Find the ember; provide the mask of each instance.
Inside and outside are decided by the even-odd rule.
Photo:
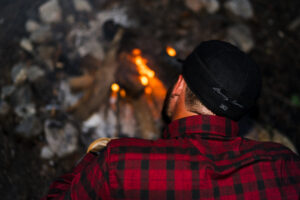
[[[176,54],[177,54],[175,49],[169,46],[167,46],[166,51],[168,55],[172,57],[176,56]]]
[[[120,92],[120,96],[123,98],[127,97],[126,96],[126,91],[123,89],[121,89]]]
[[[150,95],[152,92],[152,88],[148,86],[149,87],[146,87],[144,91],[145,91],[146,94]]]
[[[113,83],[111,87],[112,91],[114,92],[118,92],[120,89],[119,85],[117,83]]]
[[[147,77],[145,76],[140,76],[140,78],[141,84],[145,86],[148,85],[149,81]]]

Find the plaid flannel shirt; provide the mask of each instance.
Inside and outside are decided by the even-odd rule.
[[[299,157],[283,146],[279,144],[268,142],[263,143],[242,138],[237,136],[238,128],[236,122],[217,116],[203,116],[199,115],[176,120],[169,124],[162,139],[154,141],[130,138],[117,139],[110,142],[106,148],[99,155],[87,154],[71,173],[63,176],[51,185],[47,198],[65,199],[200,199],[299,199],[300,187],[300,161]]]

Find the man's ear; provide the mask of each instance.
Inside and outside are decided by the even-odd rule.
[[[181,96],[179,95],[183,94],[184,89],[185,91],[186,84],[184,79],[182,75],[179,75],[178,79],[174,86],[171,96]]]

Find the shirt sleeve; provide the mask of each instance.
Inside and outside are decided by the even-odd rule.
[[[86,154],[82,160],[77,164],[71,172],[62,176],[54,181],[51,185],[48,193],[46,197],[42,198],[42,200],[49,199],[97,199],[96,188],[97,190],[98,184],[103,184],[107,168],[105,160],[106,160],[106,150],[102,150],[98,155],[91,153]]]

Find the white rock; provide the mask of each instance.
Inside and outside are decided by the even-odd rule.
[[[20,46],[25,50],[29,52],[32,52],[33,48],[33,47],[30,40],[29,39],[23,38],[20,43]]]
[[[98,113],[94,113],[91,117],[84,122],[82,128],[84,140],[83,142],[88,145],[90,143],[94,140],[99,138],[106,137],[115,137],[117,132],[117,117],[113,110],[112,111],[109,107],[107,111],[105,108],[101,108],[101,109]]]
[[[37,66],[32,66],[28,68],[27,71],[27,77],[29,81],[33,82],[42,77],[46,74],[45,73],[42,69]]]
[[[32,103],[28,104],[24,104],[18,105],[15,107],[15,112],[17,115],[18,116],[22,118],[26,118],[31,117],[34,115],[35,115],[36,112],[35,105]]]
[[[40,26],[37,22],[32,20],[28,20],[25,25],[25,28],[27,32],[31,33],[39,29],[40,27]]]
[[[246,19],[248,19],[252,18],[254,14],[253,13],[253,9],[251,3],[250,4],[249,0],[229,0],[224,4],[225,8],[234,14],[238,16],[242,17]]]
[[[48,147],[50,146],[44,146],[41,150],[40,157],[43,159],[51,159],[54,155],[54,154],[50,148]]]
[[[13,81],[16,85],[23,83],[27,78],[26,67],[21,63],[17,64],[12,68],[11,74],[11,77]]]
[[[97,125],[98,127],[101,122],[102,124],[102,118],[98,113],[94,113],[93,115],[89,117],[86,121],[85,120],[82,127],[82,131],[84,132],[88,132],[91,129],[93,129],[97,127]]]
[[[253,49],[254,45],[254,41],[250,30],[246,25],[241,24],[230,27],[227,31],[227,38],[226,40],[234,45],[238,46],[239,48],[245,52],[249,52]]]
[[[57,0],[50,0],[40,6],[39,8],[39,12],[41,20],[46,23],[56,23],[61,21],[62,17],[62,12],[59,4]]]
[[[78,51],[81,57],[83,57],[87,55],[87,54],[91,54],[94,57],[100,60],[102,60],[104,57],[104,51],[102,46],[96,39],[94,40],[90,40],[86,42],[81,46],[78,49]]]
[[[58,98],[62,105],[64,109],[66,109],[76,104],[82,96],[82,94],[73,94],[71,91],[69,83],[66,81],[62,81],[59,86],[59,91]]]
[[[103,27],[102,26],[106,21],[111,20],[115,22],[117,24],[119,24],[126,28],[135,26],[136,25],[136,21],[134,21],[128,17],[126,8],[119,8],[117,7],[110,10],[102,11],[101,12],[97,14],[97,26]]]
[[[51,151],[58,156],[61,157],[65,156],[72,153],[77,150],[78,144],[78,132],[76,128],[70,123],[68,121],[65,125],[59,121],[53,120],[46,120],[45,123],[44,129],[46,137],[47,142]]]
[[[92,8],[88,1],[86,0],[73,0],[74,6],[77,11],[84,11],[89,12],[93,9]]]

